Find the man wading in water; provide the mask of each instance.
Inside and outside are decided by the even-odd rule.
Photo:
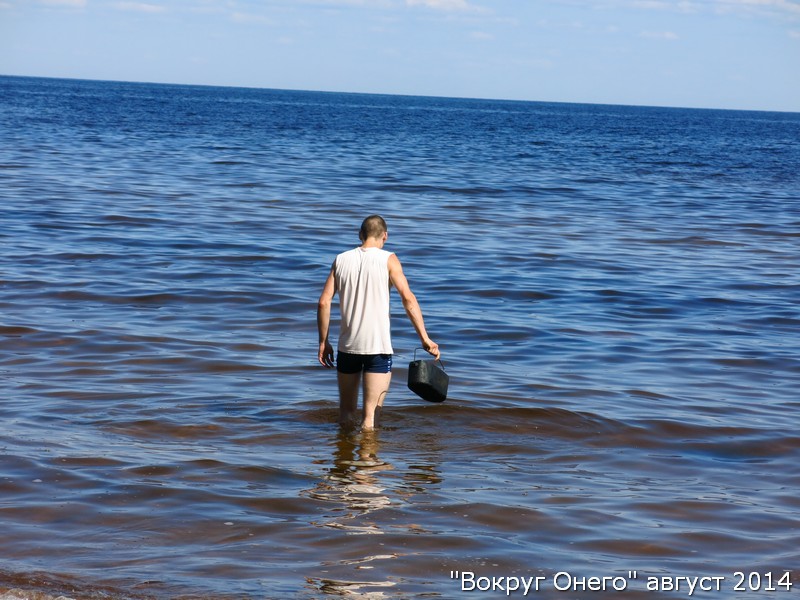
[[[397,255],[382,249],[389,235],[384,218],[373,214],[363,221],[359,234],[362,246],[337,255],[318,302],[317,319],[319,338],[319,362],[327,368],[334,368],[333,349],[329,340],[331,306],[334,296],[338,291],[340,302],[341,323],[336,363],[340,402],[339,424],[346,425],[354,424],[358,404],[359,384],[363,382],[363,402],[361,426],[365,431],[379,426],[380,411],[391,380],[392,349],[390,331],[390,286],[394,286],[400,295],[404,308],[425,350],[438,359],[440,355],[438,345],[428,337],[419,305],[409,286]]]

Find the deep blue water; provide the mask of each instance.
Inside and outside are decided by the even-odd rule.
[[[720,576],[727,596],[762,598],[766,592],[734,592],[735,571],[797,575],[800,540],[800,356],[800,114],[513,102],[0,77],[0,418],[0,598],[43,592],[73,597],[392,598],[453,597],[461,593],[451,570],[486,576],[545,576],[539,597],[564,597],[551,578],[561,570],[584,577],[638,573],[625,595],[633,598],[686,597],[644,589],[648,576]],[[403,380],[417,340],[395,295],[393,317],[396,370],[381,430],[373,435],[338,431],[333,375],[316,364],[315,304],[334,254],[355,246],[362,217],[380,212],[390,225],[388,249],[397,252],[451,376],[450,396],[443,405],[427,405],[408,391]]]

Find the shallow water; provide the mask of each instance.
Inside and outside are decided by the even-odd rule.
[[[615,596],[574,586],[565,577],[624,577],[630,598],[686,597],[686,590],[647,590],[648,577],[719,577],[720,591],[695,592],[694,596],[789,597],[797,579],[800,538],[800,417],[798,340],[800,283],[800,115],[420,98],[4,78],[0,80],[0,372],[2,383],[0,465],[0,598],[314,598],[332,595],[372,598],[453,597],[465,592],[454,572],[483,577],[544,577],[537,597]],[[398,253],[451,377],[450,398],[442,405],[425,404],[404,387],[416,340],[395,295],[393,321],[396,370],[381,430],[371,434],[338,431],[334,375],[316,365],[315,303],[334,254],[356,245],[359,220],[376,211],[387,217],[390,249]],[[761,574],[736,592],[737,572]],[[505,592],[472,590],[473,597],[504,597]]]

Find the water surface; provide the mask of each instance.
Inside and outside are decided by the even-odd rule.
[[[734,592],[737,571],[797,579],[800,538],[799,334],[800,315],[800,114],[508,102],[52,80],[2,77],[0,81],[0,418],[0,597],[143,598],[450,598],[464,593],[451,571],[487,577],[545,577],[537,597],[595,597],[604,593],[555,589],[554,575],[629,577],[626,598],[686,597],[686,591],[647,591],[648,577],[721,576],[721,590],[694,595],[761,598],[766,590]],[[373,434],[338,431],[335,377],[316,363],[315,304],[334,254],[356,245],[360,219],[377,211],[389,221],[389,249],[398,253],[452,378],[445,404],[428,405],[405,389],[406,368],[417,342],[396,295],[392,307],[396,370],[381,429]],[[505,593],[475,591],[476,597],[504,597]]]

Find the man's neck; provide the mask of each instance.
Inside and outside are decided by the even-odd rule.
[[[384,245],[384,240],[380,239],[369,238],[362,244],[361,248],[365,250],[371,248],[376,248],[381,249]]]

